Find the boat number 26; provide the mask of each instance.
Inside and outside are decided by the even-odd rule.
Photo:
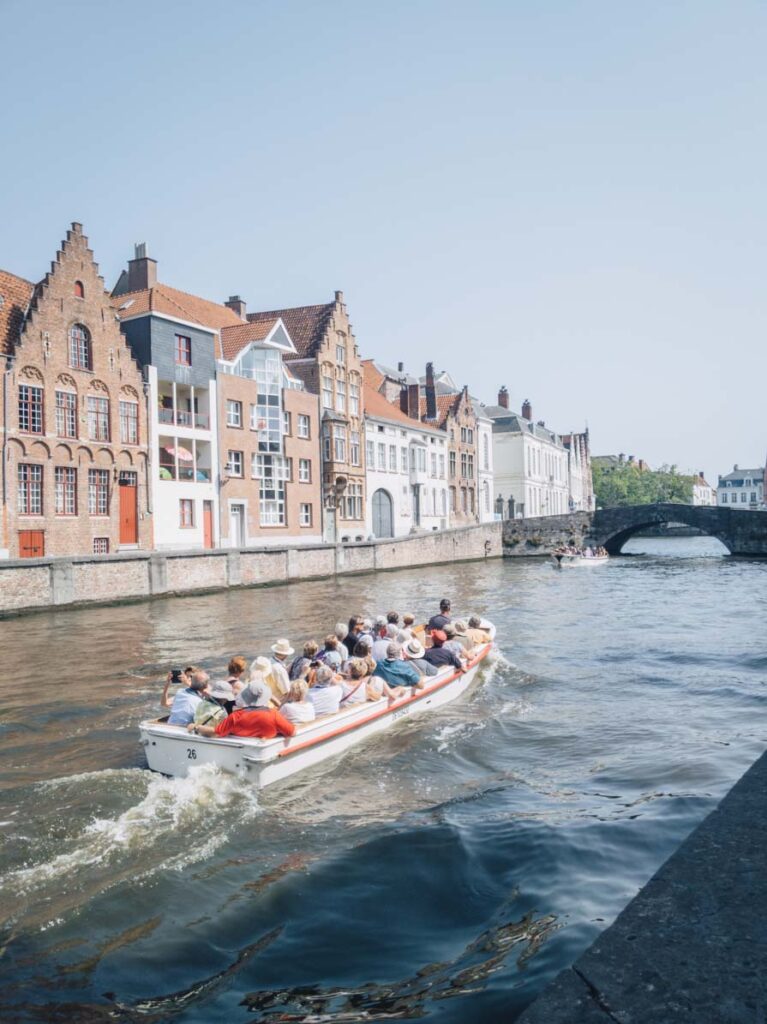
[[[197,753],[196,749],[192,748],[187,748],[187,758],[192,760],[197,759]]]

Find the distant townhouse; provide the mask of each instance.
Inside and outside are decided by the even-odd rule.
[[[142,374],[120,330],[81,224],[73,223],[46,276],[36,285],[7,272],[0,272],[0,353],[4,374],[0,413],[2,445],[2,524],[0,555],[15,558],[108,554],[123,549],[152,547],[151,501],[148,485],[147,413]]]
[[[570,509],[570,484],[568,474],[568,452],[561,437],[546,427],[544,421],[534,422],[531,404],[526,399],[520,414],[510,411],[508,390],[503,386],[498,392],[498,405],[484,407],[484,412],[493,422],[493,463],[497,510],[506,518],[543,516],[567,513]]]
[[[717,489],[717,504],[722,507],[741,509],[761,510],[767,507],[765,503],[764,468],[741,469],[736,463],[731,473],[719,477]]]
[[[235,548],[255,544],[317,542],[322,539],[322,471],[320,459],[318,397],[306,391],[304,383],[293,374],[284,358],[296,350],[281,318],[275,317],[221,328],[218,383],[222,470],[221,501],[221,543]],[[230,307],[245,309],[239,296],[229,298]]]
[[[113,307],[129,345],[144,370],[149,399],[150,480],[154,525],[154,544],[157,549],[213,548],[220,533],[219,510],[219,477],[218,406],[216,376],[216,348],[221,327],[242,323],[235,311],[157,282],[157,261],[147,256],[145,245],[141,244],[112,292]]]
[[[304,383],[307,391],[319,398],[321,422],[322,479],[324,515],[324,539],[329,542],[363,540],[366,534],[366,495],[363,433],[364,413],[361,360],[341,290],[337,291],[333,302],[319,305],[295,307],[247,314],[247,320],[253,324],[281,319],[296,351],[284,355],[291,372]]]
[[[419,389],[416,381],[409,400],[407,388],[399,387],[399,394],[389,387],[388,392],[397,402],[386,399],[387,381],[391,383],[390,374],[381,371],[372,360],[365,360],[363,366],[367,491],[368,495],[366,525],[368,535],[376,537],[395,537],[422,530],[444,529],[448,526],[447,432],[443,429],[421,422]]]
[[[567,468],[569,497],[568,504],[569,512],[584,511],[591,511],[594,507],[594,495],[588,430],[582,432],[563,435],[561,439],[567,453]]]
[[[707,483],[703,471],[699,471],[693,482],[692,495],[692,504],[698,506],[715,506],[717,503],[716,492],[714,488]]]

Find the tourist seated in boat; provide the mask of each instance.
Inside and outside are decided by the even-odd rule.
[[[439,610],[439,614],[432,616],[427,625],[427,631],[431,632],[435,630],[442,630],[444,625],[452,621],[450,615],[451,607],[451,603],[449,599],[444,598],[440,601]]]
[[[220,680],[212,683],[200,702],[196,705],[193,721],[194,725],[215,725],[226,717],[234,709],[235,694],[232,687],[228,681]]]
[[[304,723],[313,721],[316,716],[314,704],[308,698],[309,686],[305,679],[298,679],[292,682],[287,696],[280,708],[280,712],[286,719],[294,724]]]
[[[432,646],[426,650],[424,656],[427,661],[439,669],[447,665],[451,666],[459,670],[463,670],[463,663],[461,658],[452,650],[445,647],[447,637],[444,631],[440,630],[433,630],[431,634]]]
[[[400,617],[399,613],[396,611],[389,611],[386,616],[387,625],[388,624],[394,625],[399,627]]]
[[[481,619],[477,616],[471,616],[468,621],[467,635],[471,641],[474,647],[480,646],[490,642],[490,635],[487,631],[482,629]]]
[[[313,704],[317,716],[338,712],[343,693],[342,684],[337,680],[336,675],[328,665],[322,664],[315,669],[314,681],[309,690],[308,695],[310,700]]]
[[[235,697],[239,693],[246,683],[245,673],[247,669],[247,660],[242,656],[235,656],[230,659],[227,667],[228,675],[227,681],[234,692]]]
[[[342,659],[342,664],[348,661],[350,656],[350,650],[345,642],[348,636],[348,628],[344,623],[339,622],[335,624],[334,633],[337,640],[337,650]]]
[[[312,663],[316,660],[319,652],[319,646],[316,641],[310,640],[304,644],[302,654],[295,658],[291,664],[289,671],[289,679],[292,681],[299,679],[306,679]]]
[[[216,737],[234,736],[270,739],[280,735],[289,737],[295,734],[295,725],[282,715],[281,712],[271,706],[272,694],[266,683],[251,679],[241,693],[242,705],[214,726],[190,724],[189,731],[203,736]]]
[[[386,652],[386,657],[377,663],[373,676],[383,678],[386,683],[393,687],[397,686],[414,687],[421,688],[424,684],[423,677],[416,667],[402,657],[402,648],[396,643],[390,642]]]
[[[402,627],[401,632],[405,634],[408,640],[413,636],[413,633],[415,621],[415,616],[411,613],[404,613],[402,617]]]
[[[407,661],[415,667],[421,675],[428,677],[437,674],[438,669],[424,658],[425,649],[417,637],[412,636],[405,644],[402,649],[403,655]]]
[[[283,697],[288,692],[290,681],[287,669],[287,659],[292,657],[295,652],[287,639],[282,638],[277,641],[271,646],[272,656],[272,673],[275,679],[277,689]]]
[[[364,626],[365,619],[359,615],[354,615],[350,617],[348,625],[348,633],[345,642],[351,653],[355,645],[365,631]]]
[[[338,650],[338,640],[335,634],[330,634],[325,638],[323,650],[318,653],[318,659],[323,663],[329,666],[334,672],[339,672],[344,660]]]
[[[375,661],[379,662],[385,659],[388,647],[392,642],[396,642],[396,638],[399,631],[395,625],[387,623],[381,636],[374,641],[371,652]]]
[[[170,707],[170,713],[167,724],[185,727],[193,722],[194,716],[197,706],[201,702],[209,684],[209,676],[203,669],[190,667],[181,674],[179,680],[183,685],[176,693],[171,703],[167,699],[168,681],[163,692],[162,702],[164,707]]]
[[[372,655],[373,639],[368,635],[363,635],[355,646],[353,653],[353,658],[364,661],[367,669],[368,675],[372,675],[376,666],[376,662]]]
[[[456,620],[453,624],[455,631],[455,638],[462,646],[463,650],[463,654],[470,654],[474,647],[474,643],[468,635],[468,628],[466,620]]]
[[[459,658],[465,656],[467,652],[466,648],[461,640],[457,637],[455,623],[447,623],[442,630],[447,638],[444,644],[444,647],[456,654]]]
[[[363,704],[369,699],[367,684],[371,674],[367,661],[353,657],[348,664],[348,678],[340,680],[343,692],[340,704],[341,708]]]

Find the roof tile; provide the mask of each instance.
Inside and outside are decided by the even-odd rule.
[[[286,354],[286,358],[308,357],[313,355],[322,340],[335,308],[335,302],[325,304],[251,313],[247,315],[248,322],[253,323],[268,320],[282,319],[288,333],[296,349],[296,356]]]
[[[25,313],[36,287],[33,283],[4,270],[0,270],[0,353],[9,354],[13,353],[24,319]]]

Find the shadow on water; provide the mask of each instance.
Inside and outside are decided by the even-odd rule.
[[[440,1019],[440,1023],[510,1019],[607,924],[764,747],[764,728],[753,710],[764,695],[766,661],[761,643],[767,566],[707,556],[676,560],[658,555],[616,560],[594,571],[557,573],[541,561],[500,561],[312,583],[266,591],[243,591],[115,608],[55,612],[2,624],[4,745],[0,755],[0,1019],[10,1021],[309,1021]],[[169,664],[194,661],[219,674],[232,652],[254,656],[277,634],[301,642],[356,609],[368,614],[393,606],[427,615],[442,594],[497,621],[502,657],[462,701],[373,739],[345,757],[258,794],[213,770],[197,769],[185,780],[166,780],[143,771],[135,725],[157,708],[159,677]],[[54,688],[56,665],[77,665],[61,709],[48,705],[31,719],[22,687],[30,649],[57,653],[41,660],[40,686]]]

